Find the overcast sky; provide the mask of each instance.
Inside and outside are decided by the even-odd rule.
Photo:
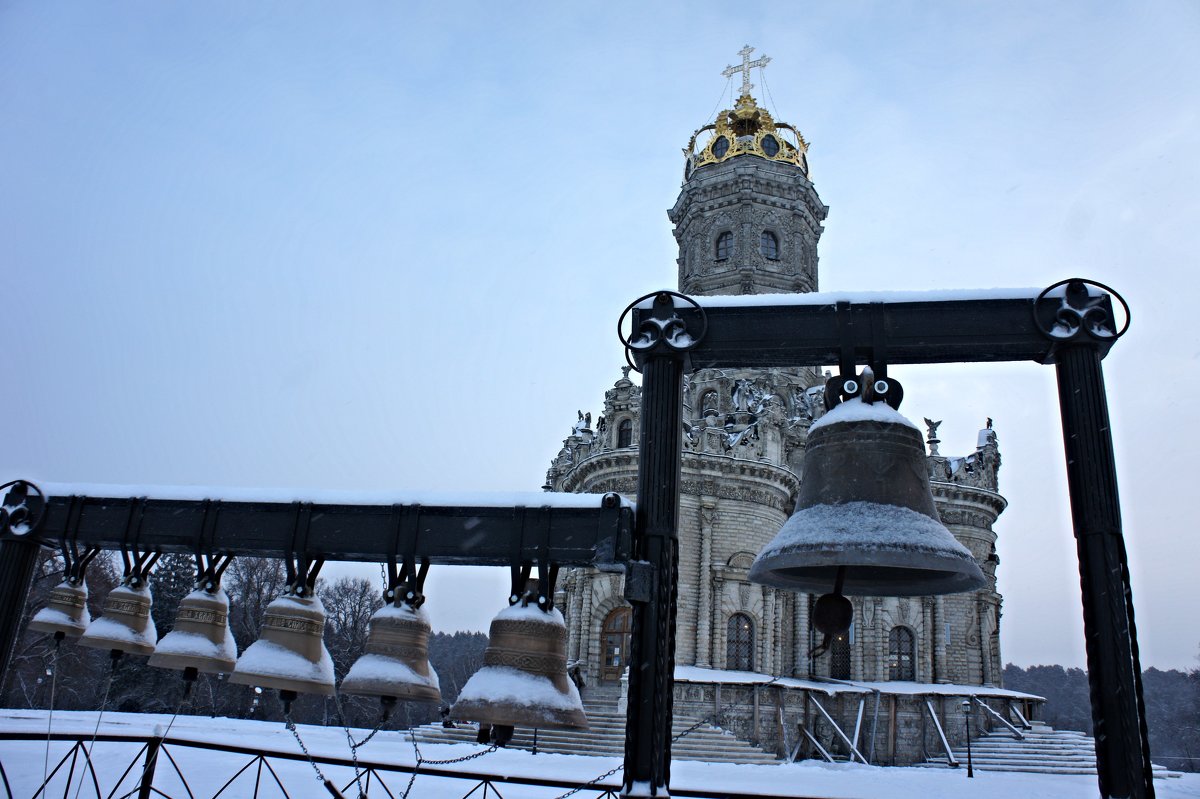
[[[1193,310],[1200,235],[1200,11],[1194,3],[615,3],[10,2],[0,2],[0,333],[7,351],[0,477],[48,481],[351,489],[536,490],[579,409],[597,412],[623,361],[614,326],[628,300],[677,281],[668,218],[682,178],[681,146],[730,96],[721,72],[746,42],[773,59],[754,93],[809,139],[813,182],[831,209],[819,252],[822,289],[909,289],[1047,285],[1078,273],[1118,288],[1133,307],[1133,325],[1105,362],[1143,664],[1172,669],[1198,665],[1195,402],[1200,341]],[[1084,665],[1077,570],[1069,519],[1053,368],[1015,365],[897,368],[909,417],[942,419],[943,454],[968,454],[986,417],[993,417],[1002,448],[1001,489],[1011,503],[998,522],[1005,661]],[[428,607],[439,629],[483,628],[504,602],[504,570],[433,570]]]

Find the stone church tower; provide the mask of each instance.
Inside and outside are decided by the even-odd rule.
[[[995,589],[995,535],[991,526],[1007,503],[997,492],[998,445],[989,420],[974,452],[958,459],[939,455],[936,423],[931,423],[928,462],[937,507],[944,523],[975,556],[988,579],[988,587],[971,594],[921,598],[854,598],[854,626],[822,657],[809,656],[818,641],[809,621],[816,597],[748,582],[750,564],[790,515],[803,474],[805,441],[810,424],[824,413],[822,394],[825,375],[816,368],[699,370],[685,380],[683,473],[679,538],[679,594],[676,661],[690,679],[720,683],[728,670],[786,677],[986,685],[1000,682],[999,636],[1000,596]],[[686,152],[683,187],[669,215],[678,245],[679,291],[692,295],[800,293],[818,290],[817,246],[827,212],[809,176],[806,141],[794,127],[774,120],[751,96],[747,69],[749,47],[743,53],[743,90],[735,106],[695,133]],[[547,473],[547,490],[635,494],[640,392],[626,370],[606,395],[596,425],[582,412]],[[593,692],[617,692],[629,649],[630,609],[623,597],[623,575],[576,568],[559,580],[569,630],[568,659],[580,665]]]

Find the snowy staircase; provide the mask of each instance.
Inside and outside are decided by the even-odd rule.
[[[625,715],[617,712],[615,702],[584,701],[590,730],[536,730],[537,752],[582,755],[621,757],[624,752],[625,730]],[[702,724],[694,730],[672,744],[672,758],[676,760],[698,760],[710,762],[772,764],[780,762],[775,756],[736,738],[717,727]],[[477,726],[460,722],[458,728],[445,728],[438,722],[414,728],[418,743],[474,743]],[[533,750],[534,730],[518,727],[508,748]],[[676,715],[673,721],[673,735],[678,735],[696,724],[700,719]]]
[[[1030,729],[1023,731],[1024,740],[1018,740],[1007,729],[1000,729],[971,740],[971,761],[974,770],[1058,774],[1096,774],[1096,762],[1093,738],[1081,732],[1055,730],[1042,722],[1034,721]],[[1179,777],[1180,773],[1155,765],[1152,770],[1156,778]],[[950,765],[946,757],[930,759],[917,765],[925,767],[946,767]],[[966,748],[954,749],[954,756],[965,769],[967,762]]]

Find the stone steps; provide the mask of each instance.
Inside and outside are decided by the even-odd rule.
[[[1023,740],[1017,740],[1006,730],[995,730],[971,741],[971,762],[973,768],[982,771],[999,771],[1050,774],[1096,775],[1096,763],[1093,739],[1084,733],[1072,731],[1057,731],[1039,722],[1034,722],[1031,730],[1025,731]],[[947,767],[951,765],[946,757],[937,757],[916,765],[924,767]],[[1155,778],[1180,777],[1180,773],[1155,765],[1152,770]],[[967,753],[965,747],[952,751],[961,768],[967,763]]]
[[[581,731],[571,730],[536,730],[537,752],[595,756],[621,757],[624,753],[625,733],[625,715],[617,713],[615,704],[584,702],[591,729]],[[707,724],[701,725],[672,744],[672,758],[678,760],[695,760],[711,762],[773,764],[780,762],[775,756],[736,738],[720,728]],[[437,722],[413,729],[419,743],[474,743],[477,730],[476,725],[463,723],[457,728],[444,728]],[[533,750],[536,731],[518,727],[508,747],[514,749]],[[695,725],[700,719],[677,715],[673,720],[672,735],[679,735]]]

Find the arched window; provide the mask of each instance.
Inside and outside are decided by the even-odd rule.
[[[754,624],[752,619],[744,613],[736,613],[729,616],[727,631],[727,644],[726,669],[733,670],[752,671],[754,667]]]
[[[715,415],[718,411],[718,393],[714,390],[708,390],[702,396],[700,406],[701,416],[707,416],[711,414]]]
[[[851,630],[835,635],[831,644],[830,653],[831,657],[830,666],[830,676],[835,679],[851,680]]]
[[[908,627],[898,626],[891,629],[888,640],[889,652],[889,680],[915,681],[915,640],[913,632]]]
[[[617,449],[632,447],[632,430],[633,428],[631,419],[626,418],[620,422],[617,429]]]
[[[717,260],[723,260],[728,258],[732,255],[733,245],[733,237],[730,231],[720,233],[716,241],[715,256]]]
[[[760,251],[763,256],[770,260],[778,260],[779,256],[779,242],[777,237],[772,231],[763,231],[760,240]]]
[[[601,677],[602,682],[615,682],[619,680],[629,658],[631,627],[631,609],[627,607],[617,607],[604,618],[601,634],[601,650],[602,654]]]

